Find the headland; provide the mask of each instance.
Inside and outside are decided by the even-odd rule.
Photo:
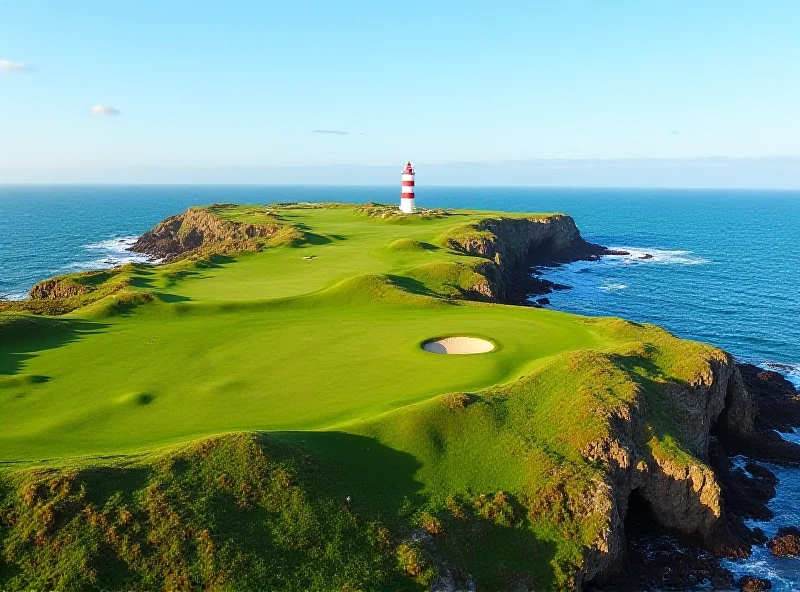
[[[0,304],[0,410],[8,427],[1,433],[3,585],[12,590],[35,586],[119,589],[194,589],[547,589],[574,590],[611,583],[626,563],[626,519],[634,506],[717,556],[743,556],[757,539],[741,520],[765,511],[769,478],[732,470],[726,451],[782,462],[800,461],[800,451],[779,439],[771,429],[797,402],[776,390],[772,374],[739,368],[730,355],[712,346],[678,339],[658,327],[611,318],[593,319],[525,306],[532,264],[598,258],[606,250],[586,242],[567,215],[433,210],[406,217],[380,204],[276,204],[268,207],[217,204],[172,216],[141,237],[133,249],[162,262],[56,277],[33,286],[29,300]],[[488,341],[495,347],[469,355],[430,355],[422,346],[430,340],[464,335]]]

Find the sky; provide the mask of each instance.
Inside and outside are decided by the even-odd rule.
[[[441,184],[509,184],[800,187],[800,3],[796,0],[654,0],[488,1],[452,0],[392,2],[357,0],[228,1],[140,0],[0,0],[0,183],[71,182],[202,182],[377,183],[412,158],[420,172]]]

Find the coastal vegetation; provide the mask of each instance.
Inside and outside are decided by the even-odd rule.
[[[709,429],[719,420],[730,433],[746,433],[753,416],[721,413],[747,401],[729,355],[709,346],[677,339],[662,329],[611,318],[593,319],[503,303],[510,280],[536,257],[556,259],[596,255],[566,215],[522,215],[442,210],[401,218],[389,207],[301,204],[264,206],[215,204],[170,218],[142,237],[136,248],[166,261],[54,278],[36,285],[27,301],[0,304],[0,539],[0,588],[11,590],[318,590],[529,589],[576,589],[611,566],[625,547],[621,524],[630,491],[638,488],[658,512],[713,548],[730,526],[708,458]],[[431,338],[463,335],[492,340],[494,350],[476,355],[432,355],[420,347]],[[677,493],[686,505],[672,508]]]

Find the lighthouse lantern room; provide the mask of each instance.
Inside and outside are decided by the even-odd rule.
[[[403,169],[401,177],[401,191],[400,210],[405,214],[415,213],[416,211],[414,188],[414,178],[415,174],[414,169],[410,161],[408,161]]]

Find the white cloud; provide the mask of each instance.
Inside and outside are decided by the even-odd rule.
[[[33,71],[29,65],[19,62],[15,62],[5,59],[0,59],[0,72],[9,72],[13,73]]]
[[[91,110],[93,115],[102,116],[119,115],[120,111],[113,107],[107,105],[99,104],[95,104]]]
[[[313,131],[312,133],[318,134],[341,135],[349,135],[349,131],[336,130],[320,129],[318,129]]]

